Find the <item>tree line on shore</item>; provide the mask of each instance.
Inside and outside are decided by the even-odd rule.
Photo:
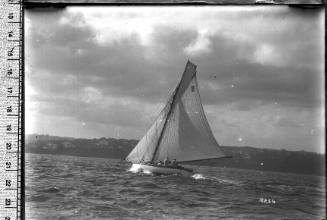
[[[325,155],[311,152],[301,151],[275,150],[271,149],[257,148],[245,146],[244,147],[236,146],[222,146],[222,149],[225,154],[231,156],[231,158],[208,160],[192,162],[188,162],[188,164],[193,164],[209,166],[215,166],[269,171],[286,172],[302,174],[316,175],[325,176]],[[89,139],[51,136],[47,135],[27,135],[25,142],[25,152],[28,153],[53,154],[58,154],[91,157],[114,158],[124,159],[138,142],[138,140],[128,139],[103,138]]]

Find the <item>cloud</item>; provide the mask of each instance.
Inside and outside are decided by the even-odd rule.
[[[26,68],[28,111],[31,132],[43,132],[69,136],[113,136],[118,135],[128,138],[140,138],[153,121],[179,79],[188,58],[197,65],[197,74],[203,104],[214,132],[220,142],[227,145],[240,144],[237,138],[242,137],[242,144],[273,147],[296,146],[291,149],[305,149],[318,151],[319,131],[323,130],[323,125],[317,125],[323,114],[317,110],[323,109],[323,39],[321,35],[323,28],[323,13],[318,11],[302,12],[284,7],[137,7],[122,7],[96,8],[72,7],[67,9],[45,13],[41,11],[26,10]],[[317,131],[313,136],[311,130]],[[60,122],[64,123],[60,129]]]
[[[256,48],[253,58],[255,62],[258,62],[259,64],[266,65],[266,64],[269,65],[285,65],[285,63],[283,59],[282,58],[281,54],[277,52],[276,48],[275,48],[271,45],[267,44],[263,44]]]
[[[204,54],[207,54],[211,52],[210,45],[211,47],[211,42],[209,39],[208,33],[205,29],[205,31],[200,31],[196,40],[186,47],[184,48],[184,52],[189,55],[194,56],[200,56]]]
[[[280,118],[278,122],[277,121],[277,125],[281,126],[282,127],[300,127],[301,125],[301,124],[298,123],[298,122],[291,120],[287,118]],[[303,125],[302,123],[302,127]]]

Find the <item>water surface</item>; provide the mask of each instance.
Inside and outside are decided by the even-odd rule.
[[[115,159],[92,158],[56,155],[26,154],[26,219],[322,219],[326,217],[325,210],[325,181],[324,177],[236,169],[215,167],[198,167],[197,174],[188,178],[177,176],[156,176],[139,173],[127,172],[131,164]]]

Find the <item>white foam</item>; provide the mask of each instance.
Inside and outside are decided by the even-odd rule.
[[[138,164],[133,164],[129,170],[128,171],[130,172],[137,173],[141,171],[142,171],[141,166]]]
[[[226,179],[223,179],[215,177],[216,178],[212,178],[221,183],[227,184],[238,185],[242,185],[242,183],[240,182],[235,181]]]
[[[129,170],[128,170],[129,172],[138,173],[143,172],[145,174],[152,174],[152,172],[147,170],[142,169],[141,165],[137,164],[133,164]]]
[[[143,170],[143,173],[146,174],[152,174],[152,172],[147,170]]]
[[[208,179],[201,174],[195,173],[197,174],[192,175],[191,177],[195,179]]]
[[[240,182],[235,181],[226,179],[219,178],[215,177],[211,177],[207,176],[207,177],[199,173],[197,173],[191,176],[191,177],[197,180],[202,179],[210,180],[219,182],[220,183],[227,184],[238,185],[242,185],[242,183]]]

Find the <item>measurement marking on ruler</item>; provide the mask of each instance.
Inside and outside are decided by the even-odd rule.
[[[12,135],[16,135],[18,133],[16,132],[6,132],[6,134]]]
[[[23,0],[2,0],[3,8],[9,9],[3,14],[4,22],[0,22],[0,28],[1,38],[5,40],[0,49],[1,53],[5,55],[0,58],[9,67],[3,73],[1,70],[1,77],[6,76],[6,81],[0,85],[1,89],[7,90],[7,94],[3,97],[7,99],[7,104],[1,107],[0,115],[2,119],[8,120],[10,124],[5,124],[5,129],[0,131],[1,140],[0,147],[1,149],[0,160],[6,160],[5,166],[0,167],[1,174],[6,178],[6,184],[4,188],[6,192],[5,201],[0,201],[2,210],[0,212],[4,209],[11,209],[6,211],[7,215],[5,219],[11,220],[24,218],[24,173],[21,172],[24,168],[24,155],[19,155],[23,152],[24,136],[23,132],[24,124],[24,99],[23,101],[24,93],[24,59],[23,61],[24,53],[23,43],[24,29],[23,8],[22,4]]]

